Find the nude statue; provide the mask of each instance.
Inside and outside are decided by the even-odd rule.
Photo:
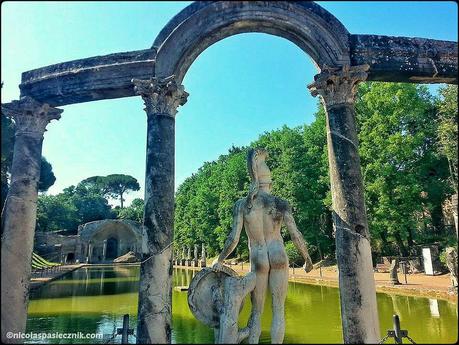
[[[213,263],[212,268],[217,269],[223,266],[223,261],[229,256],[238,244],[242,228],[246,231],[249,241],[251,270],[256,276],[255,288],[251,293],[252,308],[248,326],[248,341],[252,344],[258,343],[261,332],[261,316],[264,304],[266,291],[268,286],[272,296],[272,311],[271,342],[274,344],[283,342],[285,330],[285,318],[284,307],[288,283],[288,259],[281,234],[281,225],[285,224],[291,236],[292,241],[305,260],[304,268],[307,273],[312,269],[312,264],[305,241],[297,228],[288,202],[271,194],[272,184],[271,173],[266,163],[268,152],[263,149],[250,149],[247,161],[251,182],[248,196],[236,202],[233,211],[233,222],[232,229],[220,255]]]

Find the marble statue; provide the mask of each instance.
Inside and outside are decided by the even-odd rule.
[[[213,262],[212,268],[217,271],[223,268],[223,262],[233,251],[238,243],[243,226],[249,239],[251,274],[255,273],[255,285],[251,295],[252,308],[250,318],[247,326],[249,343],[258,343],[261,332],[261,316],[265,300],[266,291],[269,287],[272,297],[272,314],[271,337],[272,343],[282,343],[285,331],[285,317],[284,307],[288,283],[288,270],[289,264],[281,233],[281,227],[284,223],[290,234],[292,241],[305,260],[304,268],[307,273],[313,268],[306,244],[296,225],[288,202],[271,194],[272,184],[271,173],[266,163],[268,152],[264,149],[251,149],[248,154],[247,165],[251,180],[248,196],[237,201],[233,210],[233,225],[220,256]]]
[[[194,276],[189,286],[188,293],[188,302],[190,309],[195,317],[205,324],[214,329],[214,338],[216,344],[235,344],[239,343],[248,336],[249,329],[245,328],[239,331],[238,324],[238,318],[244,302],[244,298],[255,288],[256,279],[256,275],[253,271],[242,277],[240,276],[230,268],[223,265],[217,269],[210,267],[204,268]]]

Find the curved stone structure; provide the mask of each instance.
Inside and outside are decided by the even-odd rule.
[[[194,2],[172,18],[158,35],[150,49],[99,56],[66,62],[24,72],[20,86],[21,96],[30,96],[39,101],[55,106],[105,99],[134,96],[131,79],[147,79],[153,76],[164,77],[176,75],[179,84],[189,67],[196,57],[210,45],[229,36],[245,32],[262,32],[286,38],[296,44],[311,57],[320,70],[325,65],[332,66],[369,64],[368,80],[426,83],[457,83],[458,67],[458,42],[416,38],[375,35],[353,35],[331,14],[313,2],[258,1],[254,2],[232,1],[216,1],[212,2]]]
[[[107,262],[111,262],[116,258],[125,254],[131,251],[137,254],[141,254],[142,236],[142,225],[134,221],[128,220],[105,219],[105,220],[94,221],[79,226],[78,230],[78,234],[80,242],[81,251],[76,254],[80,257],[80,262],[98,263]]]
[[[28,287],[33,234],[35,227],[37,166],[41,153],[42,130],[50,120],[58,118],[62,110],[53,107],[76,103],[139,95],[144,100],[148,120],[144,223],[137,337],[138,343],[171,343],[172,252],[174,204],[175,117],[178,107],[184,105],[188,95],[181,84],[187,70],[198,55],[212,44],[229,36],[247,32],[260,32],[280,36],[293,42],[311,57],[320,73],[309,87],[312,93],[321,97],[327,113],[327,135],[337,247],[338,266],[340,270],[340,297],[344,339],[347,344],[378,341],[379,324],[368,316],[375,300],[374,286],[363,282],[372,280],[371,259],[359,158],[354,109],[354,95],[357,83],[366,80],[426,83],[457,83],[458,67],[458,44],[454,42],[415,38],[350,34],[336,18],[317,4],[303,1],[207,1],[193,3],[178,14],[165,26],[149,49],[100,56],[52,65],[23,73],[20,88],[21,101],[2,105],[2,113],[28,119],[16,138],[11,179],[16,187],[10,189],[2,216],[4,222],[2,238],[2,282],[2,299],[10,301],[2,310],[2,342],[12,341],[4,337],[7,331],[24,332],[27,313]],[[98,250],[87,242],[86,255],[93,258]],[[107,243],[102,242],[102,258],[115,245]],[[43,123],[35,128],[25,128],[38,121]],[[356,300],[355,293],[362,297]],[[27,179],[34,182],[24,184]]]
[[[331,14],[313,2],[256,1],[252,2],[227,1],[204,2],[194,8],[184,10],[166,26],[155,41],[153,45],[158,51],[156,59],[155,74],[164,77],[175,74],[178,82],[181,82],[188,68],[199,54],[212,44],[227,37],[246,32],[262,32],[286,38],[294,43],[309,55],[318,67],[325,65],[338,66],[350,63],[349,50],[349,34],[343,25]]]

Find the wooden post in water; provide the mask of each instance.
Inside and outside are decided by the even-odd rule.
[[[124,344],[128,344],[128,340],[129,324],[129,314],[125,314],[123,317],[122,335],[122,338],[121,343]]]
[[[402,337],[401,333],[399,316],[397,315],[393,315],[394,336],[395,342],[398,344],[402,344]]]

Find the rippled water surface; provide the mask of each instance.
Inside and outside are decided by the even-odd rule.
[[[131,327],[135,328],[138,298],[139,266],[101,266],[80,269],[44,286],[32,294],[30,299],[27,332],[62,332],[104,333],[105,337],[99,340],[86,340],[87,343],[105,343],[112,335],[116,327],[121,327],[123,314],[129,314]],[[338,290],[334,288],[294,283],[290,283],[286,303],[286,328],[285,343],[342,343]],[[453,343],[457,340],[458,326],[457,305],[443,300],[392,295],[377,293],[378,307],[382,334],[392,326],[392,314],[399,314],[403,329],[408,329],[410,336],[418,343]],[[213,343],[213,331],[195,319],[188,308],[186,292],[173,291],[173,343]],[[270,343],[269,331],[271,319],[271,301],[268,295],[262,321],[263,328],[260,343]],[[191,270],[174,269],[174,285],[187,286],[195,273]],[[247,322],[251,303],[247,301],[241,314],[241,325]],[[73,340],[62,340],[49,341],[53,343],[83,343],[85,339]],[[130,335],[130,342],[135,343],[135,338]],[[120,343],[119,335],[114,342]]]

